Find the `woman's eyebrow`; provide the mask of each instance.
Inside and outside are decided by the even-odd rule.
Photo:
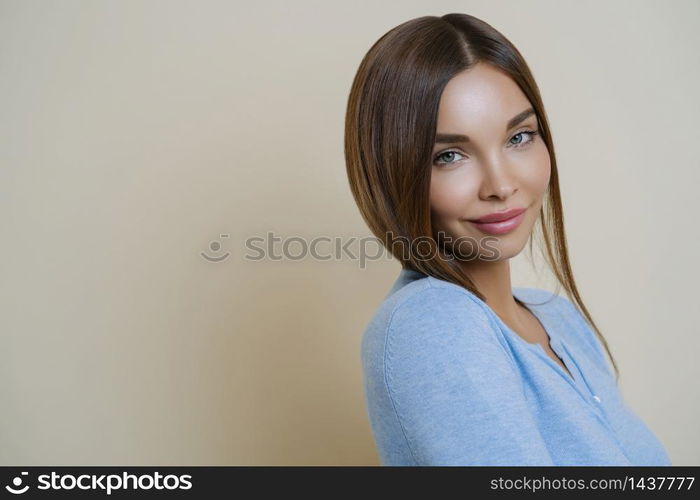
[[[441,133],[437,133],[435,142],[436,144],[443,143],[466,143],[470,141],[468,136],[459,134]],[[509,120],[506,126],[506,132],[520,123],[535,113],[534,108],[530,108],[519,113]]]

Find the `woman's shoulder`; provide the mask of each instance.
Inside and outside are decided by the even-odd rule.
[[[543,288],[527,287],[513,287],[513,293],[518,299],[522,300],[528,304],[532,304],[539,307],[556,307],[560,305],[560,300],[567,300],[557,293]]]
[[[548,290],[533,288],[515,288],[516,296],[524,301],[529,305],[538,309],[549,315],[558,326],[558,334],[568,343],[576,346],[592,357],[609,371],[605,357],[603,346],[588,322],[577,306],[567,297]]]
[[[463,336],[467,330],[472,339],[480,335],[489,337],[495,341],[497,328],[493,320],[488,314],[481,300],[468,290],[457,285],[428,276],[404,285],[386,297],[367,326],[363,335],[362,346],[363,358],[375,353],[383,355],[388,341],[396,348],[400,345],[413,345],[417,348],[425,344],[430,334],[439,334],[441,339],[447,344],[450,336]]]
[[[480,315],[484,313],[480,304],[480,300],[468,290],[460,286],[427,275],[425,278],[412,281],[387,296],[379,307],[375,316],[384,327],[388,328],[398,322],[406,321],[410,322],[414,317],[418,319],[428,313],[434,316],[448,316],[451,312],[459,311],[460,315],[469,314]]]
[[[556,292],[541,288],[525,287],[514,287],[513,292],[514,296],[526,304],[529,308],[538,310],[550,315],[565,319],[572,321],[580,319],[580,314],[577,308],[564,296]]]
[[[446,326],[468,319],[472,321],[488,321],[488,315],[483,302],[470,291],[460,286],[430,276],[416,283],[412,283],[399,292],[404,291],[391,306],[392,311],[386,328],[390,329],[395,326],[406,326],[430,314],[432,321],[438,320]]]

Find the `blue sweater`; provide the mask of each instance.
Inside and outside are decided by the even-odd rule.
[[[524,302],[541,322],[550,338],[550,346],[566,365],[573,378],[547,355],[540,344],[527,342],[503,322],[486,303],[460,286],[404,268],[363,334],[361,348],[365,400],[372,433],[383,465],[672,465],[666,451],[657,438],[624,401],[597,337],[569,300],[545,290],[533,288],[513,288],[513,295]]]

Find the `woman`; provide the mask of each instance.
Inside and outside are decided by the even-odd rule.
[[[368,417],[383,465],[671,465],[666,450],[645,424],[626,405],[617,386],[618,368],[605,340],[586,309],[577,290],[568,260],[556,161],[548,122],[536,82],[521,54],[504,36],[482,20],[463,14],[422,17],[400,24],[379,39],[362,60],[349,95],[345,136],[347,172],[353,195],[368,226],[402,265],[402,271],[364,333],[361,350]],[[536,288],[511,288],[509,260],[521,252],[538,222],[542,233],[546,258],[559,284],[578,306],[562,296]],[[606,363],[605,349],[615,369],[615,378]]]

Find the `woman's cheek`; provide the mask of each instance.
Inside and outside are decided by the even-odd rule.
[[[434,177],[431,182],[431,206],[433,210],[438,217],[449,218],[461,218],[470,215],[467,208],[475,194],[475,190],[469,181],[464,179],[460,179],[457,172],[450,172],[451,175],[439,175]]]
[[[551,159],[548,150],[544,144],[540,144],[540,153],[537,159],[537,169],[540,187],[542,192],[546,189],[549,184],[551,173]]]
[[[551,172],[550,161],[546,148],[543,148],[544,151],[533,155],[525,162],[520,164],[517,170],[520,174],[518,177],[519,188],[526,190],[528,197],[536,197],[541,195],[546,189],[548,185]]]

